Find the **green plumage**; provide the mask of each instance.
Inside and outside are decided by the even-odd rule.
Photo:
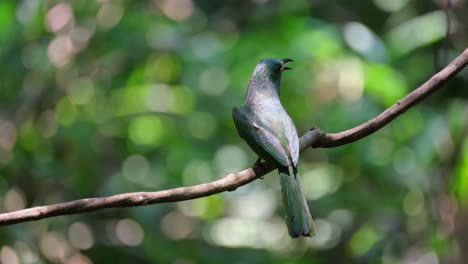
[[[263,159],[273,163],[278,167],[282,189],[287,224],[290,236],[294,238],[300,236],[309,236],[314,233],[312,220],[307,203],[302,191],[297,167],[299,154],[299,141],[296,128],[291,118],[281,104],[279,97],[281,75],[282,71],[290,68],[284,66],[290,59],[277,60],[273,59],[264,59],[257,65],[251,78],[247,91],[245,107],[233,108],[233,117],[238,133],[257,154]]]
[[[302,235],[307,236],[314,234],[313,221],[305,198],[302,191],[299,175],[292,167],[284,168],[285,167],[279,169],[280,181],[281,183],[283,203],[286,211],[286,219],[290,236],[295,237]]]

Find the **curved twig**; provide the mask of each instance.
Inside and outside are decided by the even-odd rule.
[[[453,77],[468,64],[468,49],[467,49],[447,66],[419,87],[400,100],[376,117],[360,125],[348,130],[342,132],[325,134],[320,140],[311,144],[312,148],[328,148],[335,147],[351,143],[369,135],[374,133],[405,112],[410,108],[428,97],[443,86],[447,81]]]
[[[249,183],[273,170],[274,166],[270,164],[257,163],[251,168],[235,173],[231,173],[216,181],[197,185],[154,192],[143,192],[127,193],[101,198],[88,198],[45,206],[41,206],[0,214],[0,225],[7,225],[63,215],[77,214],[107,208],[143,206],[151,204],[189,200],[227,191],[232,191],[239,187]],[[454,76],[468,64],[468,49],[467,49],[446,67],[418,88],[376,117],[356,127],[342,132],[327,134],[318,129],[313,129],[304,134],[300,139],[300,146],[301,152],[309,147],[318,148],[330,148],[350,143],[372,134],[386,125],[411,107],[428,97]]]

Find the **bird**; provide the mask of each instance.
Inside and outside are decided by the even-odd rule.
[[[278,169],[281,184],[282,196],[289,235],[293,238],[304,236],[311,236],[315,234],[313,220],[305,197],[302,189],[298,171],[299,149],[299,140],[297,130],[293,121],[288,113],[282,105],[280,99],[280,85],[282,72],[292,69],[285,64],[294,60],[287,58],[282,59],[264,58],[256,66],[250,79],[245,98],[245,105],[241,107],[233,107],[232,115],[236,129],[239,135],[259,157],[259,161],[263,160],[273,163]]]

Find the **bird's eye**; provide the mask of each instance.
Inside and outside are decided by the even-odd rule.
[[[275,67],[275,71],[279,71],[277,72],[281,71],[282,65],[280,64]]]

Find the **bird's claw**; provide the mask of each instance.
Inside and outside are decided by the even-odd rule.
[[[265,168],[265,167],[267,163],[266,161],[264,162],[261,161],[263,160],[259,157],[254,164],[254,167]],[[261,177],[257,177],[260,179],[264,179],[264,176],[259,176]]]
[[[255,161],[254,166],[257,166],[262,167],[263,165],[262,160],[260,157]]]

